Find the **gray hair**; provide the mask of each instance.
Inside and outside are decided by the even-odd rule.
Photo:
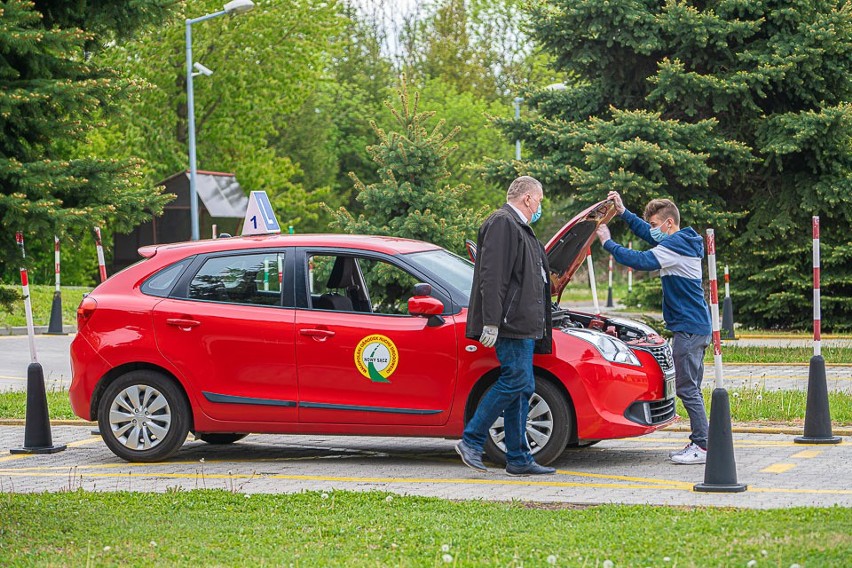
[[[513,201],[528,193],[534,193],[543,192],[542,184],[534,178],[529,176],[520,176],[511,183],[508,189],[506,199],[507,202]]]

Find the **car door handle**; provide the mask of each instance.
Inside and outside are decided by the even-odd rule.
[[[300,334],[304,336],[312,337],[316,341],[324,341],[329,338],[335,335],[334,331],[319,329],[310,328],[300,329]]]
[[[198,326],[202,322],[195,320],[183,318],[168,318],[165,322],[169,325],[178,327],[184,329],[189,329]]]

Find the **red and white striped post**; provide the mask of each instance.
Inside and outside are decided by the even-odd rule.
[[[54,238],[54,249],[55,271],[55,292],[59,293],[61,289],[60,286],[60,242],[59,237],[55,235]]]
[[[48,412],[43,369],[38,362],[34,338],[34,328],[27,270],[25,266],[26,257],[22,232],[16,232],[16,241],[21,250],[23,261],[20,270],[22,289],[24,300],[31,360],[27,370],[27,389],[25,430],[23,447],[10,449],[11,454],[55,453],[65,449],[66,445],[53,445]]]
[[[610,254],[608,264],[608,291],[606,307],[614,307],[613,298],[613,256]]]
[[[64,335],[62,320],[61,293],[60,278],[60,242],[59,237],[55,235],[54,240],[55,281],[55,291],[52,303],[51,313],[48,328],[46,333],[53,335]]]
[[[724,383],[722,371],[721,343],[720,326],[716,264],[716,256],[714,232],[713,229],[707,229],[708,274],[710,289],[711,314],[712,332],[712,339],[714,350],[714,358],[715,388],[724,388]]]
[[[836,444],[841,442],[841,438],[833,435],[830,414],[825,367],[825,361],[821,354],[820,256],[819,216],[813,216],[812,221],[813,245],[813,315],[814,319],[813,330],[813,349],[814,353],[810,361],[805,419],[803,435],[794,439],[795,443],[818,444]]]
[[[98,259],[100,276],[101,282],[105,281],[107,278],[104,255],[101,237],[101,231],[99,227],[94,227],[97,255]]]
[[[812,219],[813,245],[813,316],[814,320],[813,327],[813,348],[814,356],[821,356],[821,314],[820,291],[820,260],[819,227],[819,217],[814,215]]]
[[[726,264],[724,268],[725,296],[726,298],[730,297],[730,288],[729,284],[730,280],[729,270],[729,266]]]
[[[628,294],[632,293],[633,281],[633,271],[632,267],[628,267]],[[631,251],[632,249],[632,241],[628,241],[628,247]]]
[[[712,393],[708,435],[704,482],[694,485],[693,489],[698,492],[730,493],[747,491],[747,485],[738,483],[733,445],[729,396],[723,381],[721,347],[715,241],[713,229],[707,229],[708,274],[710,286],[712,337],[714,352],[715,387]]]
[[[28,333],[30,354],[31,354],[31,363],[37,363],[37,357],[34,339],[34,326],[33,321],[31,300],[29,288],[27,268],[25,266],[26,259],[23,234],[22,232],[16,232],[16,241],[21,250],[22,256],[24,261],[21,266],[20,271],[22,290],[25,306],[25,314]]]

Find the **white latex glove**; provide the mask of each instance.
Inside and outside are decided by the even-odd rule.
[[[616,208],[616,212],[619,216],[625,212],[625,207],[623,203],[622,199],[619,193],[615,191],[610,191],[607,197],[608,200],[614,201]]]
[[[498,335],[498,327],[491,325],[487,325],[483,327],[483,331],[481,336],[479,340],[482,345],[489,348],[494,346],[496,343]]]
[[[611,234],[606,224],[602,224],[597,227],[596,232],[598,238],[602,246],[606,242],[611,239]]]

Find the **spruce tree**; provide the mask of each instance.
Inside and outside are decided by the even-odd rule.
[[[716,229],[719,262],[730,264],[734,275],[732,290],[739,323],[764,327],[809,327],[811,322],[811,215],[820,215],[822,227],[823,317],[824,329],[852,329],[852,162],[852,4],[825,0],[743,0],[640,2],[633,0],[556,0],[534,3],[530,20],[535,36],[565,78],[566,90],[530,92],[526,101],[538,111],[537,119],[499,122],[511,139],[520,136],[531,159],[525,162],[494,161],[486,165],[490,175],[504,180],[527,172],[582,205],[604,199],[609,189],[621,192],[628,207],[638,211],[653,197],[669,197],[679,204],[684,222],[703,234],[707,226]]]
[[[363,208],[363,212],[356,217],[343,207],[333,212],[332,228],[354,234],[388,235],[428,241],[458,252],[464,251],[464,240],[476,234],[478,214],[462,206],[461,197],[468,187],[462,184],[451,186],[445,183],[450,174],[447,168],[447,158],[455,148],[450,142],[457,132],[457,127],[444,135],[445,120],[439,120],[433,127],[429,124],[435,113],[418,111],[419,93],[409,94],[404,76],[398,91],[398,108],[390,100],[386,103],[394,118],[398,130],[387,132],[371,123],[380,143],[367,147],[368,152],[378,167],[379,182],[366,185],[354,174],[350,174],[355,184],[356,198]]]
[[[64,29],[53,23],[49,29],[31,1],[10,0],[0,3],[0,173],[0,222],[3,244],[0,248],[0,278],[6,282],[17,282],[21,255],[14,243],[14,231],[24,231],[27,242],[28,257],[52,267],[54,233],[80,242],[95,225],[105,225],[114,230],[128,230],[161,210],[167,199],[159,189],[141,185],[137,161],[97,159],[85,146],[86,136],[113,107],[115,101],[128,95],[131,85],[92,63],[84,48],[94,37],[79,28]],[[106,9],[110,3],[103,3],[100,9]]]

